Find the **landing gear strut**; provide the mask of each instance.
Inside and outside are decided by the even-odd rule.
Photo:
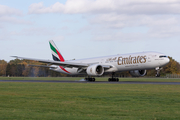
[[[87,77],[89,78],[85,78],[85,80],[92,82],[96,81],[95,80],[95,78]]]
[[[158,77],[160,77],[160,70],[162,70],[162,68],[158,67],[156,68],[155,68],[157,72],[155,76]]]
[[[108,79],[109,82],[114,81],[118,82],[119,80],[120,79],[116,78],[113,77],[115,73],[113,71],[112,76],[112,77]]]

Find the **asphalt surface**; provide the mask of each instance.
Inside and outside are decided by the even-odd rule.
[[[0,82],[34,82],[49,83],[86,83],[101,84],[99,83],[103,84],[101,83],[112,84],[153,84],[168,85],[180,85],[180,82],[149,82],[135,81],[123,81],[115,82],[101,81],[90,82],[88,81],[69,81],[71,80],[67,81],[69,80],[64,81],[50,80],[0,80]]]

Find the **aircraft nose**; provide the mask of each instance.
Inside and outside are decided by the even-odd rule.
[[[170,61],[170,60],[167,56],[166,62],[169,63]]]
[[[165,58],[161,61],[159,61],[159,64],[163,66],[168,64],[170,61],[171,60],[167,57]]]
[[[168,64],[170,61],[170,59],[168,57],[164,59],[164,65]]]

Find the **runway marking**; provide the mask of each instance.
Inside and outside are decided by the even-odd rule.
[[[122,81],[116,82],[100,81],[91,82],[87,81],[69,81],[71,80],[67,81],[69,80],[64,81],[52,80],[0,80],[0,82],[39,82],[46,83],[44,82],[51,83],[86,83],[101,84],[99,83],[103,84],[101,83],[112,84],[153,84],[168,85],[180,85],[180,82],[153,82],[137,81]]]

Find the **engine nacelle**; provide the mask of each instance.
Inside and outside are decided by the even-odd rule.
[[[130,74],[134,77],[141,77],[146,75],[146,70],[135,70],[133,71],[129,71]]]
[[[104,69],[101,65],[97,64],[96,64],[89,66],[86,70],[87,74],[91,76],[100,76],[104,73]]]

